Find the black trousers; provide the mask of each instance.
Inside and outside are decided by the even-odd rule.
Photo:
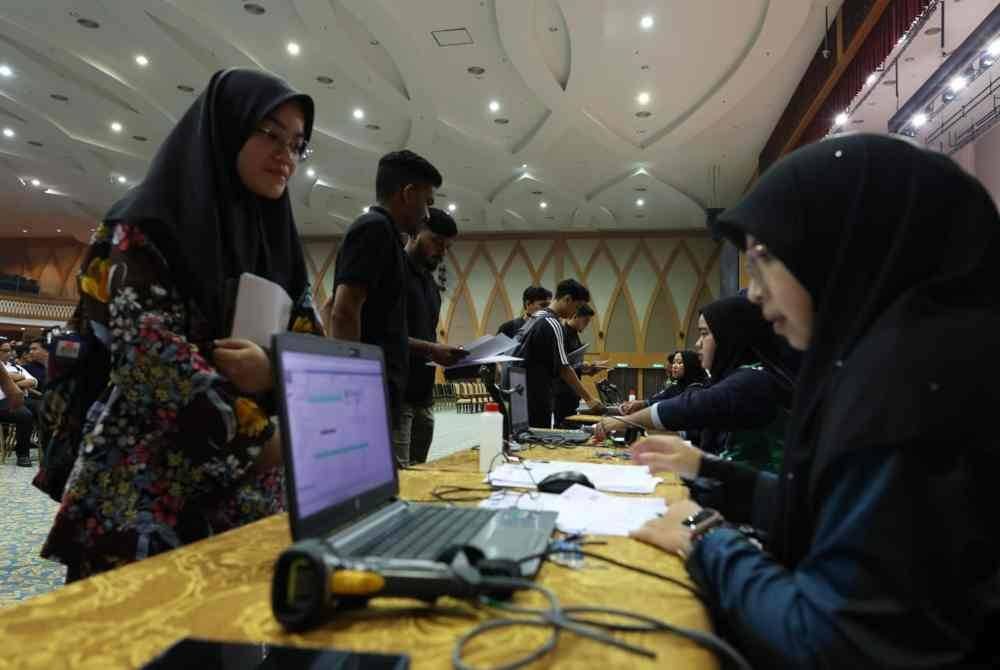
[[[31,441],[30,440],[34,422],[34,418],[30,410],[27,407],[23,406],[16,410],[0,409],[0,423],[14,424],[16,433],[16,452],[18,457],[26,457],[30,456]]]

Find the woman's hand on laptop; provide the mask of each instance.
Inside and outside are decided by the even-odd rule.
[[[213,362],[221,374],[226,377],[243,393],[253,394],[269,391],[273,386],[273,377],[270,360],[266,352],[253,341],[229,338],[215,341],[215,347],[212,353]]]

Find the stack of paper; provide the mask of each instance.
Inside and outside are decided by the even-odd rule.
[[[447,367],[446,369],[523,360],[516,357],[505,355],[517,346],[517,342],[503,334],[496,335],[485,335],[461,347],[468,353],[460,362]],[[427,365],[437,365],[432,362]]]
[[[599,464],[558,461],[554,462],[526,460],[520,463],[504,463],[489,474],[486,481],[492,485],[507,488],[537,488],[537,483],[552,474],[567,471],[579,472],[585,475],[598,490],[621,493],[652,494],[662,479],[651,475],[647,466]]]
[[[506,491],[497,492],[478,506],[489,509],[515,508],[536,511],[552,511],[558,513],[557,528],[564,533],[581,533],[591,535],[613,535],[626,536],[648,521],[666,513],[667,507],[665,501],[660,498],[611,496],[578,484],[570,487],[560,495],[556,494]]]
[[[288,329],[293,303],[284,288],[273,282],[250,273],[243,273],[240,278],[231,337],[251,340],[266,350],[271,348],[271,335],[283,332]]]

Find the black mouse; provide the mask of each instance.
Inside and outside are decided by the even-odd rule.
[[[578,484],[594,489],[594,484],[585,475],[580,472],[574,471],[562,471],[548,476],[541,480],[536,486],[540,492],[560,494],[573,485]]]

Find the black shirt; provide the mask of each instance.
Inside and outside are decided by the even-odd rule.
[[[441,303],[440,293],[434,280],[429,271],[406,253],[407,274],[407,321],[409,337],[429,342],[436,342],[436,331],[440,313]],[[404,397],[407,402],[423,406],[427,406],[433,403],[433,389],[435,368],[428,365],[428,358],[411,351],[409,357],[409,375]]]
[[[569,365],[563,332],[563,327],[556,313],[549,309],[544,309],[534,314],[521,344],[516,350],[516,355],[524,359],[522,364],[526,369],[527,393],[529,420],[530,426],[546,428],[550,427],[553,408],[552,392],[554,380],[558,378],[562,368]]]
[[[28,362],[23,366],[32,376],[36,378],[37,382],[36,390],[42,391],[46,383],[47,371],[46,365],[35,362]]]
[[[567,356],[581,347],[582,343],[578,331],[568,325],[563,324],[563,333],[564,345]],[[553,386],[553,395],[560,397],[572,398],[575,402],[577,398],[577,394],[561,377],[557,377],[554,381]],[[582,363],[578,365],[574,364],[573,366],[579,376],[583,366]]]
[[[526,321],[523,317],[518,317],[501,325],[498,330],[498,334],[503,334],[513,339],[516,335],[518,331],[522,328]]]
[[[337,253],[334,288],[342,283],[366,286],[368,293],[361,313],[361,341],[381,347],[384,353],[393,424],[398,415],[408,370],[408,335],[406,302],[408,274],[406,256],[399,231],[386,210],[380,207],[371,207],[369,211],[349,226]]]

